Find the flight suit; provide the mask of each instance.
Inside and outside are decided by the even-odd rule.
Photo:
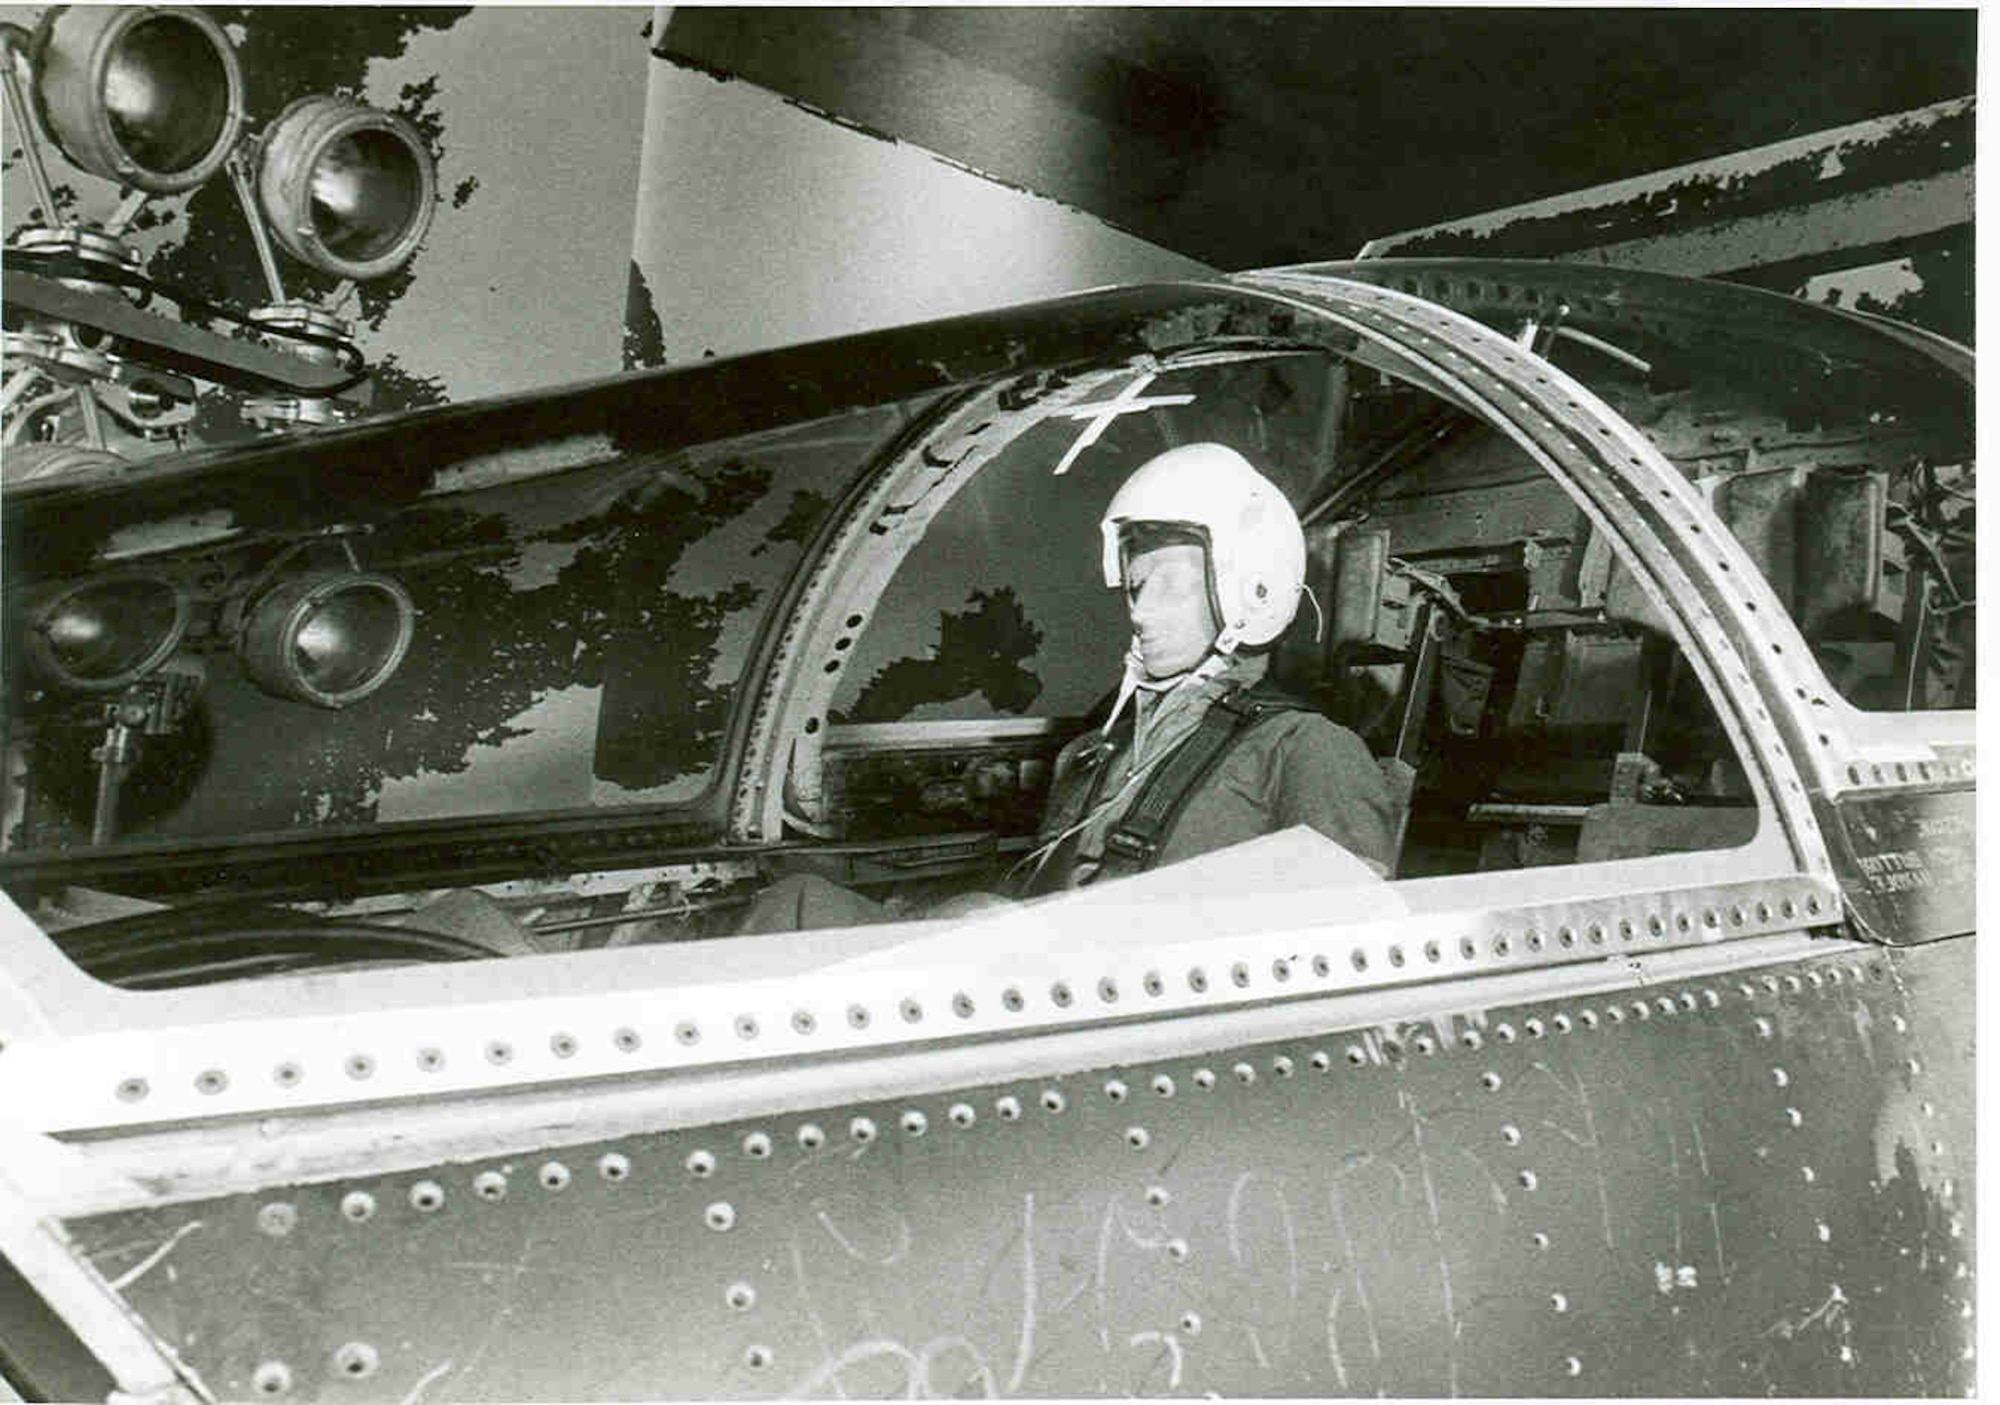
[[[1212,769],[1191,789],[1176,821],[1162,837],[1152,868],[1177,862],[1301,824],[1339,844],[1386,876],[1393,862],[1394,805],[1378,764],[1359,737],[1316,712],[1287,708],[1262,717],[1233,739]],[[1070,830],[1029,885],[1035,893],[1081,886],[1099,876],[1108,839],[1144,787],[1145,775],[1190,736],[1216,699],[1260,682],[1269,664],[1266,655],[1242,655],[1213,678],[1193,680],[1160,695],[1140,689],[1133,715],[1104,736],[1095,728],[1070,742],[1058,756],[1041,836],[1044,846]]]

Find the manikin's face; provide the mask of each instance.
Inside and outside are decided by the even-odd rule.
[[[1169,678],[1193,668],[1205,655],[1219,630],[1208,596],[1204,547],[1192,543],[1161,545],[1128,557],[1123,565],[1129,616],[1147,676],[1156,680]]]

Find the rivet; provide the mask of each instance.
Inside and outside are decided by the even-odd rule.
[[[352,1342],[340,1346],[334,1354],[334,1366],[337,1373],[350,1380],[364,1379],[374,1374],[379,1367],[379,1353],[371,1345],[361,1342]]]
[[[972,1018],[976,1012],[976,1006],[971,996],[962,990],[953,996],[952,1007],[955,1015],[962,1019]]]
[[[601,1178],[609,1182],[619,1182],[629,1177],[631,1166],[629,1159],[621,1153],[612,1152],[605,1154],[598,1159],[597,1168]],[[714,1168],[712,1155],[709,1159],[710,1169]]]
[[[1605,1014],[1612,1024],[1622,1024],[1626,1017],[1622,1006],[1612,1005],[1607,1008]]]
[[[1350,1065],[1358,1067],[1366,1063],[1367,1057],[1364,1049],[1360,1046],[1351,1044],[1345,1048],[1345,1058]]]
[[[1803,983],[1797,974],[1789,974],[1782,979],[1785,989],[1790,993],[1798,993],[1802,988]]]
[[[1290,1056],[1280,1054],[1274,1057],[1271,1064],[1272,1071],[1275,1076],[1281,1078],[1289,1078],[1295,1075],[1295,1062]]]
[[[1787,1106],[1784,1110],[1784,1116],[1790,1126],[1795,1127],[1802,1126],[1803,1116],[1799,1109]]]
[[[760,1344],[753,1344],[744,1352],[744,1360],[747,1367],[752,1370],[761,1371],[770,1367],[775,1362],[775,1353],[771,1347]]]
[[[289,1088],[297,1086],[303,1080],[303,1070],[297,1062],[288,1060],[277,1064],[273,1070],[273,1081],[280,1087]]]
[[[794,1012],[791,1017],[791,1025],[795,1032],[802,1036],[809,1036],[816,1031],[816,1018],[809,1010],[799,1009]]]
[[[920,1023],[924,1015],[921,1004],[915,998],[906,998],[899,1003],[899,1014],[906,1023]]]
[[[340,1211],[343,1217],[353,1223],[365,1223],[375,1215],[377,1208],[377,1203],[373,1195],[365,1191],[356,1190],[345,1194],[340,1203]]]
[[[1572,927],[1565,925],[1559,928],[1557,934],[1558,944],[1565,948],[1572,948],[1576,942],[1576,933]]]
[[[1468,1028],[1461,1034],[1460,1042],[1467,1050],[1477,1050],[1482,1047],[1483,1038],[1477,1029]]]
[[[1790,1081],[1787,1071],[1781,1067],[1773,1067],[1772,1072],[1774,1083],[1779,1087],[1787,1087]]]
[[[734,1030],[739,1038],[746,1041],[754,1040],[758,1037],[760,1030],[759,1023],[755,1017],[747,1013],[738,1015],[734,1022]]]
[[[612,1041],[618,1052],[629,1054],[637,1051],[641,1046],[643,1041],[638,1031],[629,1027],[621,1027],[613,1032]],[[692,1043],[694,1039],[690,1038],[682,1042]]]
[[[415,1061],[420,1070],[426,1072],[438,1072],[445,1066],[446,1059],[442,1050],[435,1047],[423,1047],[416,1052]]]
[[[684,1020],[677,1023],[675,1027],[675,1036],[677,1041],[684,1046],[691,1046],[699,1042],[700,1032],[698,1024],[691,1020]]]
[[[1496,1036],[1504,1043],[1514,1043],[1517,1037],[1517,1031],[1511,1023],[1501,1022],[1495,1029]]]
[[[1661,1014],[1670,1016],[1675,1013],[1677,1008],[1676,1003],[1671,997],[1661,996],[1654,1002],[1655,1006]]]
[[[205,1095],[216,1095],[224,1091],[228,1085],[227,1075],[219,1069],[208,1069],[199,1074],[195,1080],[196,1090]]]
[[[730,1284],[725,1293],[725,1303],[734,1311],[747,1311],[755,1305],[757,1295],[753,1286],[744,1282]]]
[[[928,1129],[928,1120],[926,1114],[917,1109],[909,1109],[902,1114],[898,1124],[907,1136],[918,1137],[925,1135]]]
[[[1135,1150],[1143,1150],[1150,1144],[1150,1132],[1142,1126],[1133,1126],[1126,1129],[1125,1138],[1128,1145]]]
[[[1018,1121],[1022,1115],[1022,1106],[1018,1098],[1011,1095],[1004,1095],[995,1102],[996,1113],[1005,1121]]]
[[[954,1103],[947,1111],[947,1118],[955,1127],[966,1128],[972,1126],[976,1121],[976,1112],[969,1103]]]
[[[1497,1091],[1502,1085],[1503,1081],[1501,1075],[1495,1071],[1489,1070],[1483,1073],[1480,1080],[1483,1087],[1490,1091]]]
[[[1905,1065],[1907,1070],[1912,1076],[1922,1072],[1922,1063],[1916,1058],[1913,1057],[1906,1060]]]
[[[1585,1028],[1593,1030],[1598,1029],[1600,1022],[1600,1018],[1595,1010],[1590,1008],[1586,1008],[1580,1012],[1578,1017]]]
[[[1104,1084],[1103,1091],[1108,1100],[1114,1103],[1121,1103],[1129,1096],[1129,1089],[1125,1083],[1117,1079],[1111,1079]]]
[[[297,1225],[298,1213],[296,1206],[288,1202],[279,1201],[268,1203],[261,1207],[257,1215],[257,1225],[260,1231],[269,1237],[284,1237],[290,1234]]]
[[[1508,1145],[1513,1146],[1521,1144],[1522,1134],[1519,1128],[1512,1124],[1503,1124],[1500,1130],[1503,1141]]]
[[[1329,1071],[1332,1065],[1332,1057],[1325,1049],[1314,1050],[1309,1059],[1310,1065],[1317,1071],[1323,1073]]]
[[[1203,1067],[1195,1070],[1192,1076],[1196,1086],[1204,1091],[1213,1089],[1216,1084],[1216,1074],[1210,1069]]]
[[[1066,1109],[1067,1103],[1066,1097],[1060,1089],[1048,1088],[1043,1090],[1040,1096],[1040,1102],[1044,1110],[1052,1114],[1060,1114]]]
[[[1010,986],[1003,990],[1001,997],[1003,1008],[1012,1013],[1019,1013],[1025,1007],[1025,998],[1019,988]]]
[[[761,1131],[754,1131],[744,1136],[741,1144],[743,1153],[753,1159],[768,1159],[773,1153],[773,1142],[768,1133]]]
[[[292,1374],[284,1362],[274,1360],[260,1363],[253,1374],[253,1387],[258,1394],[265,1396],[277,1396],[286,1393],[292,1386]]]
[[[1891,1015],[1891,1025],[1893,1030],[1899,1034],[1907,1033],[1909,1028],[1908,1020],[1901,1014]]]
[[[717,1159],[712,1152],[706,1149],[695,1149],[688,1154],[684,1160],[684,1169],[691,1175],[699,1179],[705,1179],[713,1174],[717,1165]]]
[[[1232,982],[1240,988],[1248,988],[1251,979],[1248,966],[1242,962],[1237,962],[1232,964],[1230,973]]]
[[[1232,1067],[1231,1072],[1238,1082],[1247,1086],[1255,1083],[1257,1075],[1254,1067],[1246,1062],[1236,1062]]]
[[[1174,1262],[1183,1263],[1189,1258],[1191,1250],[1187,1240],[1180,1238],[1175,1238],[1168,1241],[1166,1248],[1167,1254]]]
[[[704,1222],[712,1230],[718,1232],[728,1232],[736,1226],[737,1214],[733,1206],[729,1202],[719,1201],[708,1205],[704,1212]]]
[[[1603,923],[1593,923],[1588,932],[1589,940],[1594,944],[1603,944],[1607,934]]]
[[[1522,1188],[1531,1191],[1537,1188],[1538,1182],[1538,1176],[1533,1170],[1529,1169],[1520,1172],[1517,1178]]]
[[[1550,1303],[1553,1310],[1558,1313],[1567,1313],[1569,1302],[1565,1294],[1559,1292],[1555,1292],[1550,1295]]]
[[[1176,1085],[1172,1076],[1162,1073],[1154,1076],[1150,1082],[1151,1091],[1158,1096],[1165,1098],[1172,1098],[1176,1092]]]
[[[1158,971],[1148,970],[1142,978],[1142,988],[1149,997],[1159,997],[1164,993],[1165,985],[1164,979]]]
[[[865,1029],[869,1026],[871,1017],[867,1007],[858,1004],[850,1005],[846,1013],[846,1018],[849,1026],[857,1030]]]
[[[1330,977],[1332,967],[1330,959],[1323,953],[1314,955],[1311,962],[1312,971],[1317,978],[1325,979]]]
[[[1162,1207],[1171,1201],[1171,1194],[1164,1186],[1154,1185],[1148,1187],[1145,1192],[1145,1199],[1148,1205],[1157,1208]]]
[[[563,1162],[551,1161],[543,1164],[538,1170],[537,1177],[539,1183],[546,1191],[559,1192],[567,1188],[571,1182],[571,1172]]]
[[[1406,963],[1401,946],[1393,943],[1388,949],[1387,956],[1390,966],[1400,969]]]
[[[1365,950],[1357,947],[1350,951],[1350,962],[1355,972],[1365,972],[1368,965],[1368,957]]]
[[[481,1198],[490,1202],[496,1202],[505,1198],[508,1190],[508,1182],[506,1176],[497,1171],[489,1170],[475,1177],[473,1187],[476,1194]]]
[[[1559,1013],[1552,1017],[1552,1025],[1557,1032],[1564,1034],[1571,1032],[1573,1026],[1571,1018],[1565,1013]]]
[[[1809,1184],[1815,1183],[1817,1178],[1815,1169],[1809,1165],[1803,1165],[1801,1168],[1801,1175],[1803,1180]]]
[[[420,1212],[428,1213],[436,1211],[444,1205],[445,1195],[442,1185],[432,1180],[422,1180],[413,1184],[409,1192],[409,1200],[412,1207]]]
[[[850,1139],[856,1143],[866,1145],[875,1140],[878,1130],[873,1120],[862,1115],[850,1119],[849,1130]]]
[[[1208,980],[1204,969],[1198,965],[1189,969],[1187,976],[1187,983],[1191,991],[1198,993],[1205,993],[1208,987]]]
[[[800,1125],[795,1134],[795,1139],[800,1148],[807,1151],[814,1151],[823,1146],[826,1140],[824,1131],[818,1124],[809,1122]]]
[[[1050,990],[1050,1000],[1059,1008],[1065,1008],[1072,1004],[1074,999],[1074,994],[1070,986],[1065,982],[1058,981],[1052,984]]]
[[[1284,958],[1276,958],[1272,964],[1272,975],[1274,980],[1281,982],[1289,980],[1292,970],[1290,961]]]
[[[1816,1222],[1815,1230],[1817,1238],[1823,1243],[1830,1242],[1832,1235],[1831,1227],[1824,1222]]]
[[[1546,1035],[1546,1027],[1540,1018],[1529,1018],[1524,1023],[1524,1028],[1531,1037],[1540,1039]]]
[[[1572,1355],[1565,1358],[1564,1364],[1566,1373],[1573,1377],[1580,1375],[1583,1368],[1582,1363],[1578,1357]]]
[[[1196,1312],[1191,1310],[1182,1313],[1179,1320],[1179,1328],[1185,1334],[1191,1336],[1199,1335],[1202,1330],[1203,1324],[1201,1316]]]
[[[1544,1231],[1535,1231],[1531,1236],[1531,1242],[1537,1250],[1547,1250],[1551,1244],[1550,1236]]]
[[[1651,1007],[1646,1001],[1633,1001],[1630,1007],[1630,1014],[1635,1018],[1643,1022],[1649,1020],[1651,1016]]]
[[[1427,1056],[1435,1053],[1437,1048],[1436,1040],[1428,1034],[1417,1034],[1412,1041],[1412,1045],[1419,1053]]]

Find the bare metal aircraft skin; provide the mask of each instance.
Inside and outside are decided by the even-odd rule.
[[[182,702],[107,783],[102,689],[79,700],[9,653],[6,935],[0,950],[0,1361],[16,1388],[57,1398],[375,1400],[974,1395],[1936,1395],[1973,1389],[1973,815],[1976,775],[1970,653],[1971,356],[1912,329],[1738,288],[1560,264],[1388,260],[1149,286],[202,454],[105,477],[9,489],[3,551],[10,613],[105,579],[149,579],[217,628],[188,631]],[[1115,678],[1123,614],[1094,581],[1096,513],[1123,476],[1165,445],[1232,442],[1288,489],[1306,522],[1322,628],[1286,637],[1273,667],[1418,777],[1394,880],[1358,883],[1301,831],[1102,886],[950,920],[728,937],[771,877],[811,872],[898,902],[991,884],[1030,847],[1051,755]],[[393,677],[347,707],[252,687],[245,620],[311,552],[407,591],[416,621]]]

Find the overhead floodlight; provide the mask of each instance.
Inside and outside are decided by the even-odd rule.
[[[282,580],[253,602],[245,616],[237,651],[248,676],[259,688],[274,695],[327,708],[341,708],[368,696],[390,678],[409,648],[414,632],[414,606],[405,588],[388,576],[347,571],[316,571]]]
[[[288,253],[318,270],[361,282],[393,273],[413,257],[431,222],[436,196],[436,167],[419,134],[406,120],[345,98],[322,95],[296,100],[283,111],[263,136],[257,179],[257,196],[273,236]]]
[[[173,654],[188,629],[190,609],[186,595],[168,578],[141,573],[103,578],[62,587],[31,605],[24,640],[29,662],[44,677],[64,687],[89,692],[121,689],[154,671]]]
[[[89,173],[155,194],[180,193],[202,184],[218,172],[240,136],[244,118],[244,84],[236,53],[219,25],[195,9],[74,6],[53,10],[36,33],[31,57],[35,73],[34,89],[43,126],[71,162]]]

